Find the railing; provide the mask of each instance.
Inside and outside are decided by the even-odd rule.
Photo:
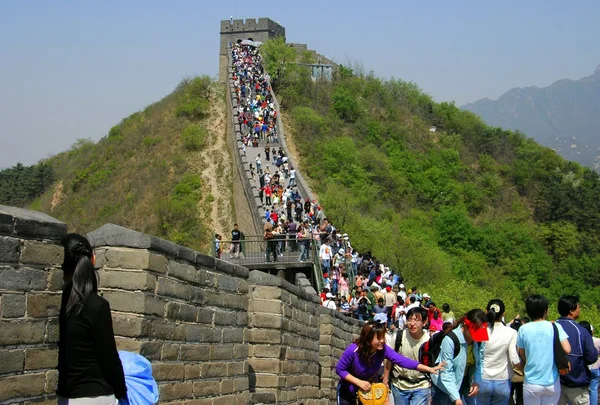
[[[246,236],[238,241],[222,240],[218,242],[220,252],[217,252],[217,241],[213,242],[212,247],[213,256],[222,260],[244,266],[261,265],[271,266],[307,263],[313,268],[312,273],[315,289],[321,290],[323,282],[323,275],[319,258],[319,244],[317,240],[311,238],[298,241],[293,235],[285,234],[276,235],[271,239],[267,240],[261,235]]]

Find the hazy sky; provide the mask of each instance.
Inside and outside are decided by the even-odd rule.
[[[590,75],[600,62],[600,23],[600,0],[516,0],[498,1],[464,0],[452,1],[388,0],[365,1],[320,0],[257,2],[239,0],[217,1],[184,0],[170,1],[139,0],[67,1],[5,1],[0,2],[0,169],[20,162],[29,164],[66,149],[78,138],[98,139],[123,118],[168,94],[184,76],[199,74],[217,75],[219,43],[219,21],[231,17],[270,17],[285,26],[288,41],[303,43],[338,62],[358,61],[381,77],[395,77],[415,82],[437,100],[454,100],[459,105],[485,97],[496,98],[511,87],[532,85],[545,86],[560,78],[575,79]]]

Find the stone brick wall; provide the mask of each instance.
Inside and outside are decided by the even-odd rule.
[[[248,347],[243,338],[248,318],[248,270],[201,254],[169,242],[114,225],[108,224],[89,234],[88,238],[95,245],[102,294],[110,302],[118,348],[138,352],[153,362],[153,376],[159,385],[162,403],[187,401],[191,404],[246,404],[248,400]]]
[[[62,273],[60,269],[63,253],[59,241],[66,233],[66,225],[44,214],[32,211],[16,209],[12,207],[0,206],[0,403],[19,402],[34,400],[43,400],[52,396],[56,389],[58,373],[55,369],[57,362],[58,316],[60,305],[60,293],[62,282]]]
[[[346,347],[359,336],[362,323],[355,319],[350,318],[328,309],[320,307],[318,311],[319,317],[320,330],[319,361],[321,369],[320,381],[321,397],[327,398],[333,402],[336,398],[336,389],[339,378],[335,370],[338,361]]]
[[[317,296],[278,277],[224,262],[167,241],[108,223],[87,235],[96,251],[101,293],[110,302],[118,349],[140,352],[152,362],[154,376],[159,384],[161,403],[182,403],[189,405],[244,404],[251,403],[327,404],[335,395],[335,365],[340,354],[359,330],[358,322],[321,307]],[[0,403],[14,404],[55,403],[58,325],[62,276],[62,249],[59,240],[68,232],[64,224],[42,213],[0,206]]]

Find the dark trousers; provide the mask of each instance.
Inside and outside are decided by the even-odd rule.
[[[271,253],[273,257],[273,262],[277,262],[276,245],[276,241],[274,241],[268,240],[266,244],[266,262],[270,262],[270,257]]]

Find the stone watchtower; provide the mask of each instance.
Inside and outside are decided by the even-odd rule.
[[[269,39],[279,36],[285,38],[285,28],[276,22],[268,18],[259,18],[258,20],[254,19],[244,19],[224,20],[220,22],[220,58],[219,75],[220,81],[227,81],[227,48],[229,43],[236,43],[238,39],[245,40],[243,39],[251,38],[256,41],[266,42]]]

